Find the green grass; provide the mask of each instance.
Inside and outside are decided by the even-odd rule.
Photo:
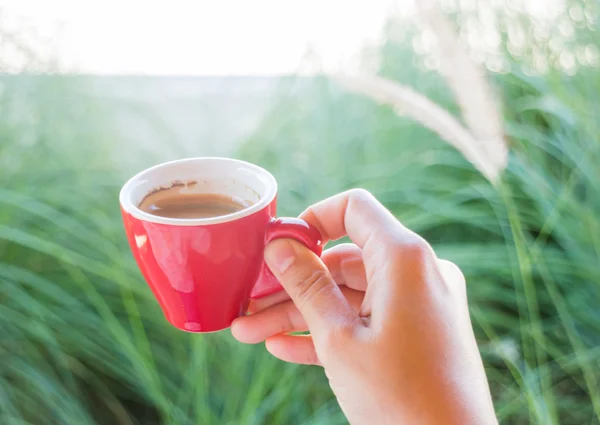
[[[330,403],[331,396],[322,373],[315,368],[300,371],[298,366],[282,364],[269,356],[262,346],[247,347],[234,342],[228,333],[204,336],[184,334],[169,327],[137,270],[123,236],[117,197],[124,175],[107,160],[114,144],[103,106],[81,96],[78,82],[60,78],[18,79],[4,91],[1,101],[4,112],[14,110],[27,91],[34,100],[25,114],[12,121],[4,114],[0,126],[4,141],[0,147],[1,178],[5,185],[0,191],[0,409],[0,424],[201,424],[324,423],[340,423],[342,417]],[[19,141],[24,133],[32,140],[26,145]]]
[[[294,216],[312,202],[354,186],[370,189],[401,221],[430,240],[440,256],[457,262],[467,275],[472,318],[492,388],[498,416],[503,424],[600,424],[600,167],[600,81],[598,69],[583,70],[573,78],[556,73],[530,78],[514,70],[511,74],[494,76],[503,100],[507,133],[512,148],[509,167],[499,188],[492,187],[463,157],[429,131],[362,97],[346,93],[327,78],[317,78],[295,91],[298,79],[282,79],[279,102],[235,156],[264,165],[276,175],[281,188],[279,213]],[[12,78],[0,95],[0,384],[0,424],[178,424],[297,424],[330,425],[345,423],[320,369],[284,364],[270,357],[263,347],[238,345],[227,332],[214,335],[189,335],[169,327],[136,268],[123,235],[117,202],[118,189],[128,174],[162,158],[142,158],[125,171],[112,158],[120,139],[109,114],[111,105],[85,95],[78,78]],[[389,43],[383,47],[382,75],[409,83],[451,110],[458,110],[439,76],[413,66],[413,54],[404,47]]]

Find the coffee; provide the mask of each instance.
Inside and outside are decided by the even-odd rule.
[[[147,195],[142,201],[139,206],[140,209],[153,215],[170,218],[189,219],[209,218],[222,216],[237,212],[246,208],[251,205],[246,202],[239,201],[230,196],[222,194],[206,193],[191,193],[180,186],[174,186],[167,189],[161,189]]]

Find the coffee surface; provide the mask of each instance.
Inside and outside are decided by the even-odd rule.
[[[171,218],[190,219],[219,217],[240,211],[251,205],[247,203],[240,202],[230,196],[222,194],[192,193],[184,193],[181,187],[176,186],[169,188],[156,191],[146,196],[139,205],[139,209],[156,216]]]

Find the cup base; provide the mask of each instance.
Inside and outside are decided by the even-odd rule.
[[[179,330],[192,334],[212,334],[216,333],[221,332],[230,328],[232,326],[229,326],[214,330],[209,330],[205,331],[199,330],[197,331],[191,330],[175,327]]]
[[[220,332],[229,329],[231,326],[231,324],[220,326],[203,326],[198,323],[193,322],[189,322],[184,324],[178,323],[176,324],[171,321],[165,316],[165,320],[172,326],[177,329],[188,333],[197,334],[207,334]]]

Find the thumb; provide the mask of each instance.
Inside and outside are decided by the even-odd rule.
[[[288,239],[277,239],[268,244],[265,251],[265,261],[269,268],[285,289],[304,318],[314,339],[327,338],[331,330],[344,326],[353,326],[361,323],[358,315],[352,308],[331,276],[327,268],[317,255],[297,241]]]

